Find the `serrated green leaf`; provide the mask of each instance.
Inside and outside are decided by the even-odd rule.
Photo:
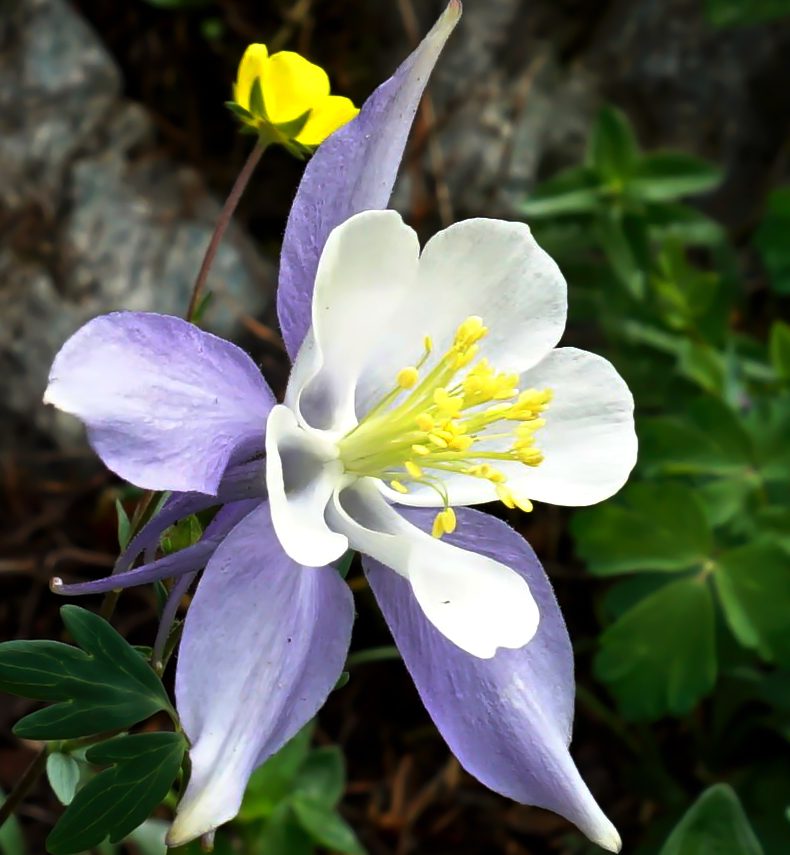
[[[288,743],[256,770],[250,778],[238,816],[240,821],[250,821],[270,816],[281,802],[290,794],[298,772],[307,758],[314,727],[311,722],[291,739]]]
[[[778,376],[783,379],[790,380],[790,325],[780,320],[776,320],[771,329],[769,343],[769,350],[772,364]]]
[[[588,563],[590,571],[598,575],[609,575],[626,572],[653,571],[676,572],[704,563],[712,551],[712,534],[703,508],[691,489],[678,484],[633,484],[621,493],[617,501],[576,512],[571,524],[578,554]]]
[[[680,152],[668,151],[647,154],[640,158],[627,185],[633,194],[646,201],[672,201],[688,195],[700,193],[711,189],[720,183],[722,179],[721,171],[711,164],[699,158]]]
[[[772,659],[786,666],[790,665],[790,637],[788,617],[788,604],[790,600],[790,556],[776,545],[755,543],[726,552],[718,558],[713,577],[726,619],[733,633],[744,646],[758,649],[765,658]]]
[[[173,711],[166,693],[153,671],[137,652],[103,619],[85,610],[69,605],[60,610],[65,624],[83,649],[53,641],[14,641],[0,644],[0,690],[40,700],[55,701],[53,705],[28,715],[16,724],[13,731],[22,738],[51,740],[77,738],[115,729],[130,727],[160,710]]]
[[[602,634],[594,666],[596,676],[608,685],[617,699],[623,715],[633,720],[655,720],[666,714],[685,715],[714,685],[717,672],[714,613],[712,598],[708,587],[701,579],[685,578],[670,583],[648,596],[627,612]]]
[[[365,851],[358,840],[355,833],[341,817],[328,807],[300,796],[296,796],[292,802],[292,806],[299,821],[304,828],[316,842],[336,852],[349,853],[349,855],[365,855]]]
[[[186,747],[186,740],[178,733],[150,733],[118,737],[91,748],[86,755],[89,762],[101,765],[112,763],[111,768],[102,771],[79,791],[54,828],[47,839],[47,849],[53,855],[73,855],[95,847],[107,837],[112,844],[120,841],[144,821],[165,798],[179,770]]]
[[[716,784],[706,790],[686,813],[674,829],[658,855],[724,855],[728,853],[740,855],[763,855],[763,850],[750,825],[747,817],[735,792],[727,784]]]
[[[589,143],[587,164],[593,167],[606,179],[622,186],[630,175],[637,161],[639,150],[631,125],[624,113],[618,109],[611,106],[605,106],[600,111],[593,127]]]
[[[333,809],[341,799],[345,786],[345,763],[342,751],[336,746],[327,746],[311,751],[296,777],[293,788],[294,793]]]
[[[60,753],[51,753],[47,759],[46,770],[48,779],[51,787],[59,801],[64,805],[70,804],[73,799],[80,780],[80,767],[77,761],[69,755]]]

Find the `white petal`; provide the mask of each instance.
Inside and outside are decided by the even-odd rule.
[[[293,412],[282,404],[272,408],[267,424],[266,439],[266,478],[273,526],[283,548],[291,559],[304,566],[315,567],[327,565],[341,556],[348,548],[347,538],[329,528],[324,517],[328,502],[342,480],[342,466],[337,457],[336,447],[325,440],[315,431],[306,431],[300,427]]]
[[[554,396],[546,412],[546,425],[536,433],[537,446],[545,453],[543,462],[534,468],[511,464],[507,467],[508,483],[515,492],[538,501],[567,506],[591,505],[610,497],[622,487],[635,464],[637,456],[637,439],[634,424],[632,395],[625,382],[608,360],[594,354],[573,348],[562,348],[554,351],[536,367],[522,375],[521,388],[552,388]]]
[[[489,330],[480,350],[499,370],[520,372],[537,363],[558,341],[564,329],[567,307],[566,284],[554,261],[537,245],[526,224],[487,219],[468,220],[449,227],[429,241],[420,257],[417,236],[393,211],[366,211],[351,218],[331,233],[320,261],[313,299],[313,329],[298,354],[286,399],[314,427],[348,430],[394,383],[398,370],[421,359],[425,337],[431,336],[437,357],[449,347],[458,325],[471,315],[481,316]]]
[[[625,382],[610,362],[600,356],[573,348],[561,348],[553,351],[536,366],[522,375],[519,388],[551,388],[554,396],[545,413],[546,425],[535,433],[537,447],[544,453],[544,460],[536,467],[528,467],[516,462],[497,462],[495,467],[506,475],[508,487],[521,497],[548,503],[567,506],[590,505],[608,498],[623,486],[636,461],[637,445],[633,414],[633,398]],[[444,480],[451,505],[473,505],[497,500],[495,487],[487,481],[460,475],[449,475]],[[436,491],[412,484],[408,494],[399,495],[383,484],[380,489],[385,496],[402,504],[417,507],[434,507],[438,504]],[[495,444],[500,448],[508,447],[511,440],[500,440]]]
[[[391,335],[395,332],[390,323],[404,297],[414,294],[419,253],[419,242],[416,233],[402,222],[399,213],[389,211],[367,211],[352,217],[331,232],[320,259],[313,296],[311,334],[300,349],[294,364],[287,395],[288,404],[298,411],[306,422],[316,428],[349,430],[356,422],[353,411],[355,386],[359,373],[382,335]],[[419,352],[421,338],[414,343]],[[388,385],[394,383],[394,374]]]
[[[407,521],[385,502],[372,479],[363,479],[340,493],[328,510],[327,518],[332,526],[346,535],[351,546],[381,562],[409,580],[415,597],[429,621],[447,638],[464,651],[479,658],[492,658],[499,648],[519,649],[529,642],[537,630],[539,619],[538,609],[527,584],[519,574],[497,561],[431,537]]]

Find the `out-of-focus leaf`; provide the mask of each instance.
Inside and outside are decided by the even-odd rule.
[[[786,496],[786,486],[790,469],[790,443],[787,438],[790,434],[790,394],[777,394],[760,406],[753,407],[746,423],[754,443],[756,466],[762,478],[769,483],[776,482],[780,487],[782,495]]]
[[[648,203],[645,207],[645,217],[652,233],[660,240],[678,240],[685,245],[708,245],[722,244],[726,238],[726,233],[720,225],[696,209],[678,202],[662,202],[660,203]]]
[[[624,113],[615,107],[605,106],[599,112],[590,137],[587,160],[588,165],[593,167],[606,179],[621,189],[636,164],[639,150],[631,125]]]
[[[708,19],[714,26],[725,27],[754,24],[790,16],[790,0],[743,0],[705,0],[705,9]]]
[[[770,276],[772,288],[782,294],[790,294],[790,242],[787,237],[790,232],[790,187],[784,187],[773,191],[768,198],[768,204],[766,214],[754,237],[755,244],[761,255]],[[781,0],[786,6],[790,5],[790,0]]]
[[[747,501],[756,486],[756,481],[742,476],[733,476],[725,478],[719,478],[697,487],[696,492],[706,512],[710,524],[713,528],[726,524],[743,511]]]
[[[578,553],[587,563],[591,572],[600,575],[611,575],[624,572],[653,571],[677,572],[704,563],[712,551],[712,535],[704,510],[692,490],[679,484],[634,484],[625,489],[615,502],[610,502],[577,512],[571,523]]]
[[[117,519],[117,526],[119,546],[121,551],[125,550],[131,536],[131,523],[127,513],[120,499],[116,499],[115,504]]]
[[[314,846],[310,836],[302,827],[289,804],[283,803],[275,811],[267,821],[255,845],[255,855],[301,855],[314,855]]]
[[[604,216],[597,219],[595,225],[595,233],[600,244],[613,271],[628,292],[637,300],[641,300],[645,292],[646,270],[639,262],[636,249],[632,244],[625,229],[623,220],[615,216]]]
[[[690,403],[682,416],[664,416],[642,419],[637,423],[640,442],[640,462],[647,472],[664,472],[674,474],[704,474],[729,475],[748,472],[754,465],[754,448],[750,437],[736,413],[720,400],[706,396]]]
[[[687,378],[700,386],[707,391],[716,394],[721,394],[724,388],[725,375],[724,370],[724,361],[721,354],[709,344],[699,341],[688,339],[683,342],[678,361],[678,368]]]
[[[27,851],[19,823],[15,816],[11,815],[0,827],[0,855],[27,855]],[[0,788],[0,805],[5,799],[5,794]]]
[[[310,723],[297,734],[281,749],[254,772],[249,781],[238,817],[242,821],[249,821],[270,816],[281,802],[291,793],[297,774],[308,756],[314,724]]]
[[[343,754],[337,746],[328,746],[312,750],[298,773],[294,784],[293,791],[301,796],[330,808],[334,808],[342,796],[345,785],[345,766]]]
[[[91,748],[86,755],[89,762],[99,765],[113,764],[90,781],[79,791],[54,828],[47,839],[47,849],[53,855],[73,855],[95,847],[108,836],[111,843],[117,843],[140,825],[165,798],[179,770],[186,747],[186,741],[180,734],[160,732],[117,737]]]
[[[595,170],[588,167],[577,167],[562,172],[540,185],[526,201],[522,203],[521,210],[524,216],[537,218],[591,213],[601,205],[600,179]]]
[[[629,191],[647,201],[675,200],[684,196],[700,193],[709,190],[720,183],[722,176],[720,170],[708,162],[693,156],[679,152],[669,151],[646,154],[640,158],[629,181]]]
[[[681,819],[660,851],[659,855],[712,855],[730,853],[740,855],[763,855],[763,850],[749,823],[748,819],[735,792],[727,784],[715,784],[703,793]]]
[[[349,853],[349,855],[365,855],[365,851],[359,842],[354,832],[343,819],[329,807],[298,795],[293,801],[293,809],[300,823],[315,841],[335,852]]]
[[[594,666],[597,677],[609,685],[625,717],[637,720],[654,720],[666,714],[685,715],[714,686],[717,672],[714,611],[710,590],[702,579],[685,578],[666,585],[637,604],[603,633]]]
[[[64,623],[82,649],[54,641],[11,641],[0,645],[0,690],[30,698],[57,702],[20,720],[13,729],[22,738],[51,740],[84,737],[105,731],[129,727],[161,710],[174,714],[162,683],[144,659],[102,618],[76,606],[68,605],[60,608]]]
[[[69,755],[60,753],[51,753],[47,759],[46,770],[48,779],[51,787],[59,801],[64,805],[70,804],[73,799],[80,780],[81,773],[79,765],[75,759]]]
[[[154,819],[148,819],[130,833],[126,840],[134,844],[140,855],[167,855],[167,848],[165,842],[165,837],[170,823],[164,820]]]
[[[772,364],[778,376],[786,380],[790,380],[790,325],[780,320],[776,320],[772,326],[769,341],[769,348]]]
[[[199,541],[203,533],[203,529],[197,516],[190,515],[169,528],[164,532],[161,538],[161,549],[166,554],[170,554],[186,548],[193,545]]]
[[[713,576],[728,624],[736,637],[745,646],[755,648],[766,658],[773,660],[790,667],[790,640],[788,606],[790,602],[790,556],[774,544],[754,543],[726,552],[718,558]]]

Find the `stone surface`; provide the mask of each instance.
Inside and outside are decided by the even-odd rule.
[[[0,441],[5,447],[35,442],[30,426],[61,443],[72,443],[79,430],[73,419],[60,419],[40,402],[53,355],[68,336],[89,318],[115,309],[137,309],[182,314],[188,303],[192,285],[221,205],[207,193],[197,173],[172,162],[156,149],[150,120],[142,108],[121,98],[120,73],[94,33],[63,0],[0,0],[0,235],[3,247],[0,257]],[[239,229],[230,229],[208,281],[215,297],[206,319],[208,327],[228,337],[238,333],[240,311],[256,316],[270,303],[275,283],[274,264],[260,256],[250,241]]]

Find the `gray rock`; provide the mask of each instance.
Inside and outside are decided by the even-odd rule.
[[[0,0],[0,228],[4,245],[0,258],[0,442],[34,443],[36,437],[23,427],[31,425],[61,444],[75,441],[76,421],[60,418],[40,404],[51,360],[66,338],[89,318],[111,310],[130,309],[182,314],[188,303],[194,280],[220,208],[195,172],[172,162],[156,150],[151,122],[142,108],[120,98],[120,73],[92,31],[63,0]],[[230,229],[218,254],[207,285],[216,295],[205,321],[215,331],[228,337],[238,333],[240,313],[259,315],[270,302],[275,286],[274,263],[260,256],[248,238],[237,228]]]

